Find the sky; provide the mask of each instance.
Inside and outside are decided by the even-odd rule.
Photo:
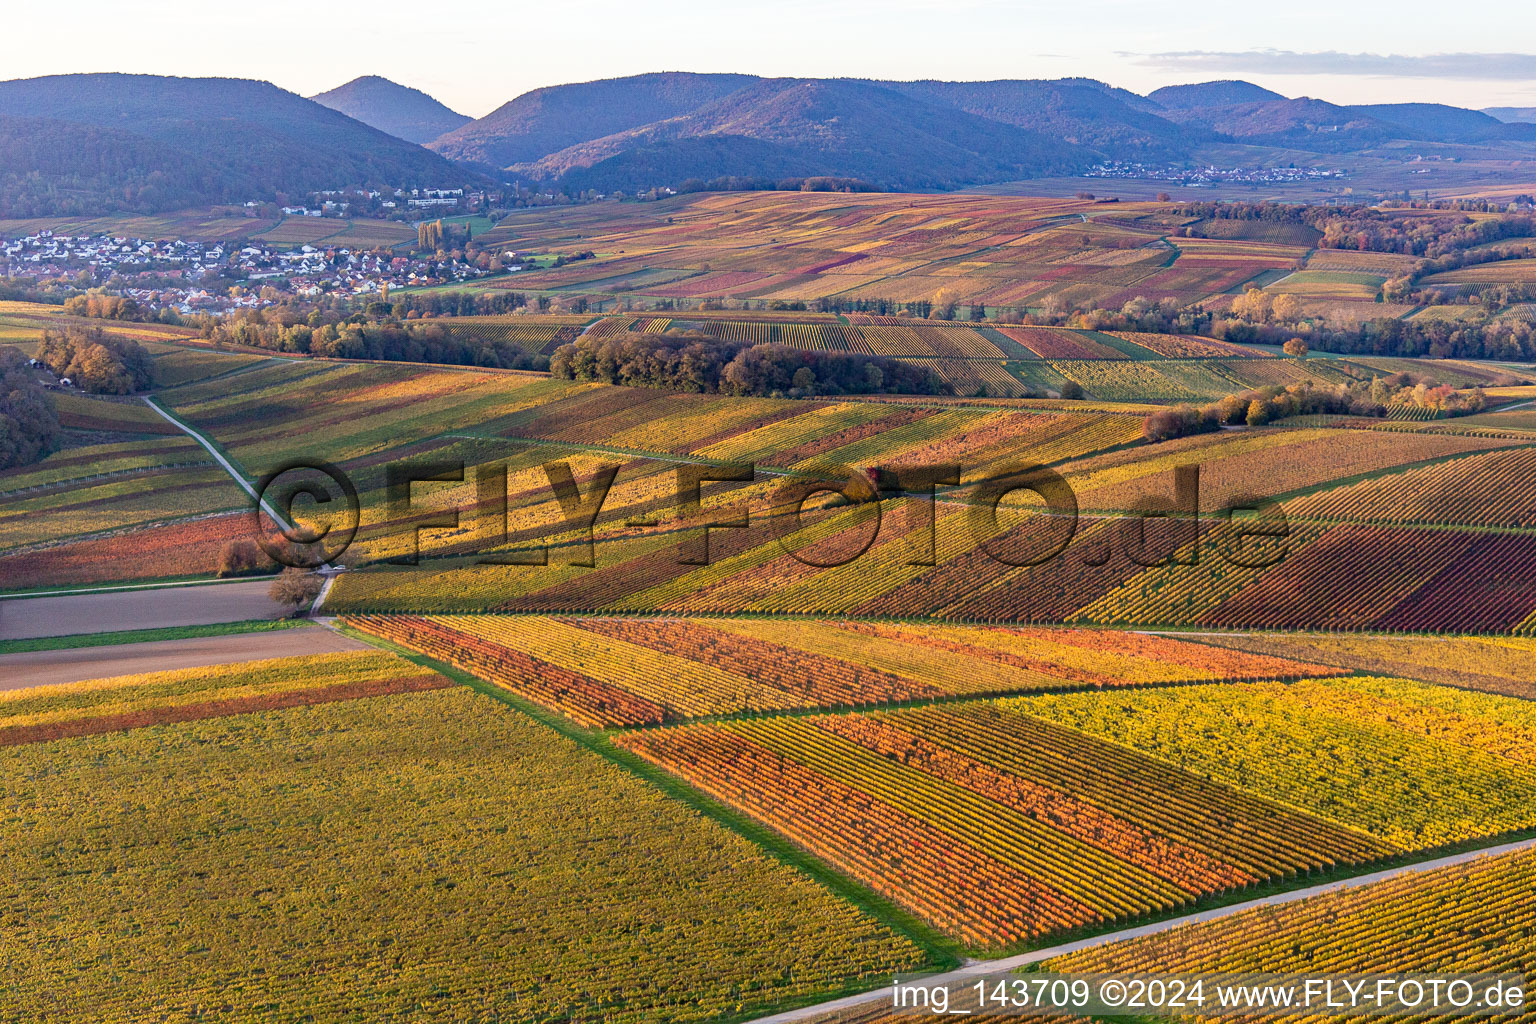
[[[1367,2],[1359,0],[1297,0],[1261,5],[1212,0],[1152,3],[1141,0],[1011,3],[994,0],[787,0],[726,3],[692,0],[652,3],[587,0],[534,4],[461,0],[439,7],[395,0],[267,1],[260,5],[212,0],[77,0],[69,5],[67,40],[59,44],[59,11],[48,4],[17,4],[5,17],[11,39],[0,78],[103,71],[263,79],[308,96],[362,75],[377,74],[428,92],[462,113],[477,117],[535,87],[654,71],[746,72],[768,76],[972,80],[1085,76],[1143,93],[1167,84],[1241,77],[1290,96],[1312,96],[1340,103],[1441,102],[1465,106],[1536,106],[1536,20],[1510,0]]]

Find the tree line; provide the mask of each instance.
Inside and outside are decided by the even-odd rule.
[[[674,331],[658,335],[629,332],[601,339],[584,336],[555,350],[550,360],[550,372],[557,377],[693,392],[760,396],[805,397],[846,394],[942,394],[949,389],[932,371],[912,363],[853,353],[801,350],[782,345],[723,341],[706,334]]]
[[[291,316],[269,316],[258,311],[247,311],[204,325],[203,336],[217,345],[252,347],[278,352],[336,358],[418,362],[528,370],[547,370],[549,357],[528,352],[513,343],[455,330],[439,322],[369,321],[360,314],[345,320],[329,322],[318,315],[299,322]]]
[[[1392,206],[1309,206],[1266,202],[1258,203],[1210,201],[1177,205],[1171,210],[1175,215],[1206,219],[1298,224],[1312,227],[1323,234],[1317,245],[1323,248],[1405,254],[1433,258],[1485,244],[1536,234],[1536,216],[1521,213],[1473,219],[1468,212],[1487,212],[1488,203],[1412,204],[1426,213],[1397,217]]]
[[[12,347],[0,347],[0,471],[33,464],[53,451],[60,434],[60,426],[54,402],[31,372],[26,359]]]
[[[1155,442],[1242,425],[1253,427],[1296,416],[1320,414],[1384,418],[1392,405],[1431,410],[1443,416],[1467,415],[1483,410],[1487,401],[1481,389],[1460,392],[1450,385],[1437,383],[1431,377],[1404,372],[1334,388],[1313,386],[1310,382],[1281,386],[1277,385],[1231,394],[1203,406],[1185,404],[1149,413],[1143,423],[1143,437]]]

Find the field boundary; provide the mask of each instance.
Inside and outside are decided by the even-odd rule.
[[[32,590],[0,593],[0,601],[50,597],[60,597],[128,591],[138,591],[239,583],[259,579],[275,578],[269,573],[255,576],[198,577],[176,580],[153,582],[127,583],[119,585],[89,585],[81,587],[51,590]]]

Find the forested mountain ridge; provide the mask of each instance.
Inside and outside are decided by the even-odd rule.
[[[1241,80],[1165,87],[1144,97],[1091,79],[903,82],[842,79],[768,79],[751,76],[660,73],[534,90],[428,144],[434,151],[521,179],[569,189],[627,190],[679,184],[683,179],[769,179],[820,175],[863,179],[877,187],[896,189],[946,188],[1049,174],[1076,173],[1100,161],[1191,164],[1204,147],[1232,143],[1328,155],[1364,150],[1398,139],[1444,144],[1529,144],[1536,131],[1484,113],[1436,104],[1339,105],[1308,97],[1290,98]]]
[[[1249,159],[1330,164],[1341,154],[1370,152],[1399,140],[1430,146],[1498,147],[1519,160],[1536,156],[1536,125],[1512,122],[1519,112],[1481,112],[1437,104],[1340,105],[1309,97],[1290,98],[1241,80],[1166,87],[1144,97],[1091,79],[906,82],[665,72],[534,89],[471,121],[421,92],[375,76],[361,77],[309,100],[265,82],[114,74],[70,75],[0,83],[0,217],[158,211],[217,203],[261,201],[351,185],[449,187],[500,180],[560,191],[631,192],[712,182],[709,188],[797,186],[808,177],[881,190],[943,190],[1040,177],[1075,175],[1104,162],[1185,168],[1202,164],[1212,147],[1241,143]]]
[[[151,212],[208,203],[261,200],[354,184],[445,186],[462,184],[476,176],[429,151],[268,83],[247,80],[175,78],[142,75],[88,74],[0,82],[0,217],[128,211]]]

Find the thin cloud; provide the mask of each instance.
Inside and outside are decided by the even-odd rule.
[[[1536,54],[1504,53],[1447,53],[1418,56],[1344,53],[1336,51],[1306,52],[1265,49],[1246,51],[1179,51],[1147,54],[1121,53],[1142,66],[1193,73],[1257,73],[1283,75],[1341,75],[1454,79],[1474,81],[1495,80],[1529,80],[1536,77]]]

